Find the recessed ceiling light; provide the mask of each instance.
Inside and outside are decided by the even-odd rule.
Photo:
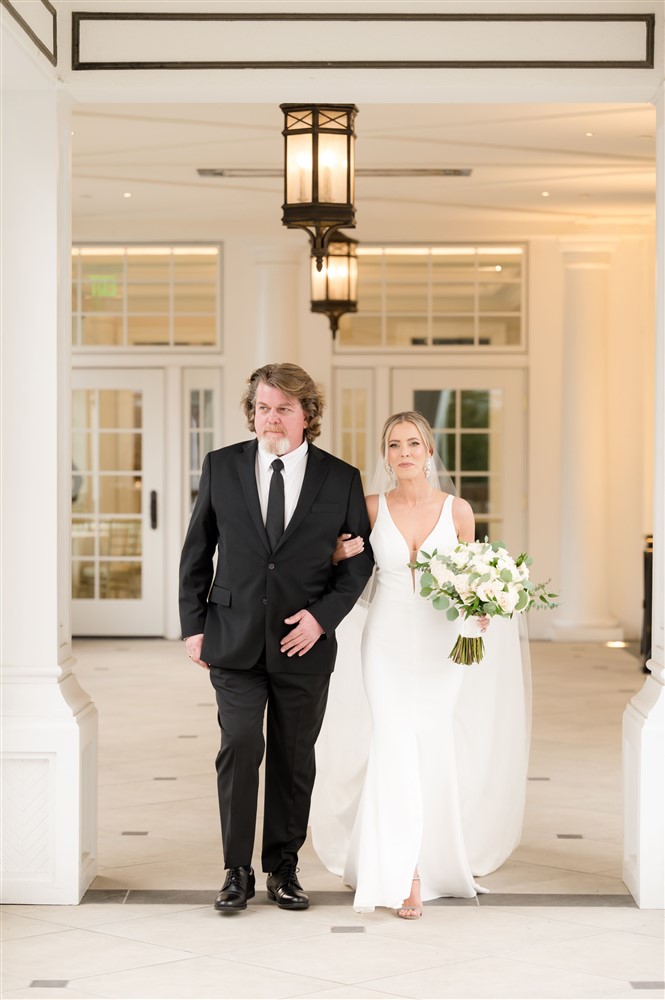
[[[604,645],[608,648],[626,648],[628,644],[623,641],[607,641]]]
[[[71,132],[70,130],[70,135],[73,136],[74,136],[75,132],[72,130]]]
[[[500,265],[495,265],[495,271],[500,272],[502,271],[502,266]]]
[[[591,137],[595,134],[593,132],[589,131],[585,132],[585,134],[586,137]]]
[[[542,191],[541,193],[542,197],[546,198],[550,196],[550,192],[548,191]]]
[[[124,192],[123,195],[123,197],[127,199],[132,197],[132,194],[129,192]]]

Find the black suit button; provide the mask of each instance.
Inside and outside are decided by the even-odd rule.
[[[267,606],[267,602],[268,603],[266,598],[263,598],[262,600],[262,604],[265,606]]]
[[[275,564],[271,562],[271,563],[268,564],[268,568],[269,570],[273,570],[275,568]]]

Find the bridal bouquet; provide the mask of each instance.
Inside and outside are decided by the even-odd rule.
[[[476,619],[482,616],[512,618],[513,614],[525,612],[535,608],[552,608],[557,606],[552,600],[558,595],[546,592],[547,583],[535,584],[529,579],[529,567],[533,561],[525,552],[513,559],[502,542],[489,542],[486,537],[485,542],[461,542],[453,549],[440,554],[435,550],[431,555],[421,550],[423,561],[410,564],[411,568],[421,570],[420,587],[422,596],[430,600],[435,608],[445,612],[449,621],[463,617],[462,631],[449,655],[454,662],[466,665],[481,661],[484,655],[484,643]]]

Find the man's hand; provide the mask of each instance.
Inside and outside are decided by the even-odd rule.
[[[285,620],[285,624],[294,624],[298,625],[281,641],[281,652],[286,654],[290,657],[296,654],[302,656],[311,649],[320,636],[324,634],[324,630],[308,610],[301,610]]]
[[[184,641],[187,652],[191,660],[200,666],[206,669],[209,669],[209,665],[200,659],[203,640],[203,633],[187,637]]]

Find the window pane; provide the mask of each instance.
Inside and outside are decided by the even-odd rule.
[[[142,464],[142,435],[138,433],[129,433],[107,432],[99,434],[99,468],[103,471],[114,471],[118,470],[133,471],[140,471]]]
[[[88,561],[72,560],[72,599],[94,599],[95,565],[94,561]]]
[[[508,346],[519,345],[521,338],[521,321],[519,317],[491,317],[483,316],[479,321],[479,342],[484,345],[499,346]]]
[[[100,599],[141,599],[141,562],[119,562],[101,561],[99,565],[100,583]]]
[[[213,391],[207,388],[204,392],[204,426],[209,427],[213,427]]]
[[[96,534],[94,521],[75,518],[72,523],[72,555],[74,558],[79,557],[92,557],[95,553],[95,540]]]
[[[489,523],[486,521],[480,521],[476,520],[475,531],[476,540],[484,541],[487,536],[491,542],[493,538],[491,533]]]
[[[434,313],[473,313],[475,306],[474,284],[455,284],[451,283],[443,285],[438,284],[433,286],[432,293],[432,309]]]
[[[141,254],[129,253],[127,257],[127,278],[128,282],[141,281],[168,282],[170,277],[170,251],[165,253],[155,254]]]
[[[214,346],[216,342],[216,316],[175,316],[174,318],[174,344],[179,345],[202,346]]]
[[[134,315],[128,317],[128,343],[132,346],[151,346],[160,345],[164,346],[169,344],[169,317],[138,316]]]
[[[200,398],[200,390],[191,390],[190,395],[190,427],[197,428],[201,427]]]
[[[447,319],[443,319],[439,317],[433,317],[432,324],[432,336],[434,345],[472,345],[474,341],[474,318],[464,318],[460,317]]]
[[[448,248],[436,248],[432,249],[432,277],[435,282],[445,278],[445,280],[459,280],[466,281],[473,280],[475,273],[475,254],[472,248],[468,248],[471,252],[464,253],[463,249],[458,252],[439,252]]]
[[[454,471],[456,467],[455,444],[455,433],[449,433],[435,432],[434,436],[436,448],[443,463],[449,472]]]
[[[461,390],[461,427],[468,428],[489,428],[489,406],[490,394],[489,390]]]
[[[102,251],[97,252],[86,247],[80,256],[81,266],[81,279],[98,282],[113,281],[119,283],[123,280],[124,268],[124,252],[110,253]]]
[[[215,251],[206,253],[193,251],[186,253],[181,253],[177,247],[173,257],[174,278],[175,282],[184,281],[201,281],[216,284],[219,254]]]
[[[72,425],[74,429],[80,429],[84,430],[90,427],[92,422],[92,413],[95,402],[95,390],[73,390],[72,395]]]
[[[108,346],[123,345],[123,321],[122,316],[101,316],[84,315],[81,319],[81,344],[87,346]]]
[[[363,312],[377,312],[381,310],[382,306],[382,287],[374,282],[364,281],[360,278],[358,285],[358,307]]]
[[[174,308],[177,313],[206,313],[214,315],[216,308],[216,286],[204,284],[197,285],[193,284],[189,285],[184,284],[174,286]]]
[[[112,277],[107,280],[103,280],[84,282],[81,289],[81,311],[85,313],[122,313],[123,305],[122,283]]]
[[[72,473],[80,473],[92,470],[93,466],[92,451],[92,438],[90,433],[79,431],[74,431],[72,435]]]
[[[468,501],[472,508],[476,517],[480,514],[487,514],[490,510],[490,502],[489,477],[485,476],[479,476],[475,477],[463,476],[461,479],[461,495]]]
[[[94,509],[93,477],[89,475],[81,475],[78,473],[73,473],[72,480],[72,511],[76,513],[92,513]]]
[[[490,283],[480,282],[479,287],[479,309],[483,312],[519,312],[521,305],[521,286],[516,283]]]
[[[359,346],[376,347],[381,346],[381,316],[345,315],[341,317],[338,333],[338,342],[344,346]]]
[[[99,485],[100,496],[99,507],[100,513],[123,513],[140,514],[142,507],[142,482],[140,477],[120,475],[106,475],[100,476]]]
[[[461,436],[461,471],[478,470],[489,471],[489,435],[485,433],[466,433]]]
[[[521,280],[523,254],[516,250],[512,252],[497,253],[496,249],[482,247],[478,248],[478,272],[481,280],[485,277],[494,277],[499,274],[504,278],[514,280]]]
[[[386,280],[388,284],[395,282],[427,282],[429,275],[429,256],[427,250],[423,248],[424,252],[411,254],[388,253],[385,258],[386,272]]]
[[[168,284],[130,284],[127,286],[128,306],[128,313],[149,313],[168,314],[170,310],[170,293]]]
[[[196,474],[190,476],[190,494],[192,507],[198,495],[199,488],[200,474]]]
[[[424,415],[433,428],[455,428],[455,414],[456,390],[415,390],[414,395],[414,409]]]
[[[391,281],[386,290],[386,308],[389,313],[405,312],[414,313],[428,313],[428,289],[426,285],[416,284],[407,284]]]
[[[386,322],[387,344],[392,347],[404,347],[427,345],[428,323],[427,317],[406,316],[404,317],[388,317]]]
[[[142,393],[131,390],[99,390],[99,428],[109,429],[140,428],[142,424]]]
[[[142,551],[142,532],[140,519],[109,519],[100,521],[99,529],[100,547],[100,555],[105,556],[123,557],[130,556],[140,556]]]

